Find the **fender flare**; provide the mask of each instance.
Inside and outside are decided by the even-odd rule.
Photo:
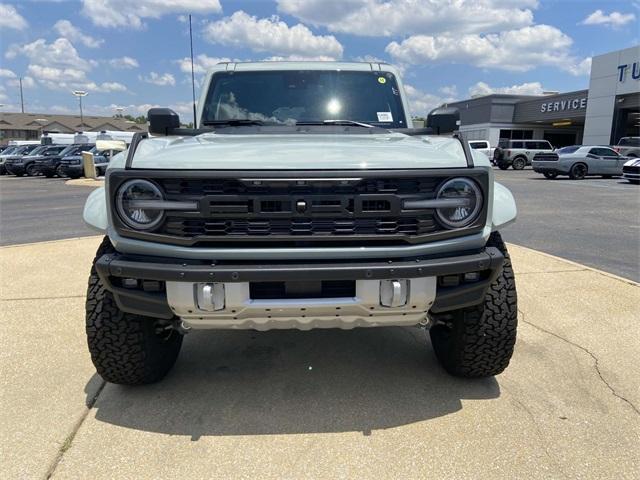
[[[493,197],[493,204],[491,226],[491,231],[496,231],[514,222],[517,216],[517,209],[515,200],[511,191],[501,184],[497,182],[494,182]]]
[[[106,234],[108,226],[108,215],[105,188],[103,187],[99,187],[90,194],[85,203],[83,214],[83,219],[86,225],[99,232]]]

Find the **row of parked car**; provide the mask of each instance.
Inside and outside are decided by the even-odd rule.
[[[480,150],[487,154],[494,164],[504,171],[510,167],[516,170],[521,170],[530,164],[534,171],[543,174],[546,178],[553,179],[561,175],[566,175],[573,179],[581,179],[593,175],[608,177],[621,176],[636,184],[640,182],[640,137],[622,137],[616,146],[590,146],[578,145],[563,147],[556,150],[547,140],[501,140],[497,148],[491,150],[487,141],[469,141],[471,148]]]
[[[93,143],[87,143],[81,144],[61,145],[54,144],[46,145],[37,144],[0,147],[0,175],[8,174],[21,177],[25,175],[32,176],[42,175],[50,178],[55,176],[69,178],[78,178],[84,175],[84,168],[82,156],[83,152],[92,152],[97,175],[104,175],[106,169],[111,156],[112,151],[99,151]]]

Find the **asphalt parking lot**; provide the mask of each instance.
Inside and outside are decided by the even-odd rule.
[[[514,193],[518,207],[518,221],[502,231],[507,241],[548,253],[640,282],[640,188],[621,179],[590,178],[581,182],[566,179],[548,180],[529,169],[519,171],[495,169],[496,178]],[[89,187],[65,186],[63,179],[23,178],[4,176],[0,178],[0,245],[6,245],[85,236],[95,234],[82,222],[81,213],[85,199],[93,189]]]

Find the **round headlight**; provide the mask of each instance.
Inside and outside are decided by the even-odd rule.
[[[436,211],[439,221],[447,228],[460,228],[468,225],[476,219],[482,207],[482,193],[478,185],[472,180],[460,177],[446,181],[439,189],[437,195],[436,199],[443,199],[454,200],[451,207],[438,208]]]
[[[116,204],[117,210],[121,218],[128,226],[138,230],[149,230],[155,228],[162,220],[165,211],[154,208],[149,208],[148,201],[163,201],[163,196],[161,190],[153,183],[149,181],[140,179],[126,181],[119,189],[116,198]]]

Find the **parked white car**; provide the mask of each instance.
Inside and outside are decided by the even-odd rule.
[[[482,152],[493,162],[493,157],[495,148],[491,147],[489,142],[485,140],[471,140],[468,142],[471,149]]]
[[[604,177],[619,176],[623,174],[623,165],[630,159],[620,155],[608,146],[569,146],[558,149],[554,152],[536,154],[532,162],[533,171],[543,174],[548,179],[554,179],[559,175],[567,175],[572,179],[581,179],[593,175],[600,175]]]
[[[632,158],[623,165],[623,177],[631,183],[636,184],[640,184],[640,158]]]

